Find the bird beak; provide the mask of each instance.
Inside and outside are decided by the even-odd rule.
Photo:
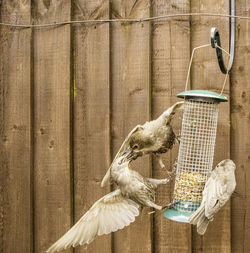
[[[131,161],[134,157],[135,154],[133,150],[129,147],[129,149],[128,147],[122,155],[122,157],[124,157],[122,160],[122,162]]]

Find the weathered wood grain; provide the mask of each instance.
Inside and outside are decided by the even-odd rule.
[[[209,226],[205,235],[203,236],[199,236],[196,231],[196,227],[193,227],[192,246],[194,252],[224,253],[231,252],[230,234],[230,203],[228,203],[216,216],[214,220]],[[211,90],[220,93],[225,76],[220,71],[217,61],[215,50],[209,47],[210,48],[201,49],[197,51],[194,58],[192,76],[192,89],[200,89]],[[191,47],[193,48],[210,42],[210,31],[211,27],[217,27],[220,33],[223,47],[228,50],[229,38],[229,24],[227,19],[201,17],[192,17],[191,22]],[[230,157],[230,131],[229,114],[230,102],[219,104],[219,113],[217,133],[214,160],[214,166],[222,160]],[[220,0],[215,0],[204,2],[198,1],[192,1],[191,8],[191,12],[204,12],[229,13],[229,2]],[[228,81],[224,93],[230,100],[229,87]],[[228,58],[224,56],[226,63]]]
[[[71,224],[71,212],[70,159],[70,79],[70,25],[48,29],[34,30],[34,105],[34,185],[35,195],[34,216],[35,228],[34,232],[35,240],[35,252],[43,252],[53,243],[68,230]],[[70,19],[70,15],[71,5],[70,1],[62,0],[58,1],[38,1],[34,3],[33,18],[35,24],[58,22]],[[64,252],[71,252],[70,249]]]
[[[86,26],[76,26],[73,33],[74,37],[74,102],[73,107],[74,117],[74,130],[73,134],[74,146],[74,187],[75,221],[77,221],[89,208],[95,201],[104,195],[109,191],[110,187],[101,188],[100,183],[110,164],[110,86],[109,77],[110,67],[109,60],[110,54],[109,47],[109,24],[93,25],[91,24]],[[95,1],[77,0],[74,4],[74,20],[91,19],[109,19],[109,1]],[[97,252],[103,252],[107,253],[111,252],[112,247],[111,240],[111,235],[97,237],[89,246],[76,248],[75,252]]]
[[[233,68],[231,72],[231,153],[231,157],[237,165],[236,174],[236,179],[237,183],[236,192],[232,199],[232,209],[231,213],[232,227],[232,253],[245,253],[250,252],[250,182],[250,134],[249,130],[250,120],[250,42],[249,38],[250,34],[250,30],[249,21],[238,20],[236,26],[236,37],[235,58]],[[250,16],[250,1],[237,1],[237,6],[236,10],[238,15]]]
[[[31,151],[31,126],[30,103],[31,99],[30,64],[30,34],[30,30],[17,30],[1,26],[0,29],[0,252],[32,252],[32,219],[31,182],[31,163],[30,159]],[[0,14],[1,22],[20,24],[30,22],[30,1],[23,2],[15,1],[1,1],[0,8]]]
[[[150,28],[149,23],[137,23],[132,24],[128,22],[122,23],[111,24],[111,43],[112,51],[111,50],[112,89],[112,153],[114,157],[127,134],[138,124],[142,124],[149,120],[150,114],[150,58]],[[113,252],[126,253],[124,252],[137,253],[147,253],[151,252],[151,216],[148,215],[149,209],[144,209],[138,218],[136,218],[135,222],[128,227],[120,231],[114,233]],[[112,18],[139,18],[148,17],[150,13],[150,2],[146,0],[137,1],[133,0],[128,1],[114,0],[111,6]],[[149,157],[145,157],[142,159],[138,159],[133,165],[135,169],[145,176],[149,176],[151,174],[150,170]]]
[[[76,222],[97,199],[109,191],[111,187],[101,188],[100,182],[124,138],[133,127],[159,115],[168,107],[178,100],[175,95],[184,89],[191,47],[209,43],[211,26],[218,27],[222,40],[222,46],[228,49],[229,26],[228,19],[211,17],[193,17],[138,23],[125,22],[108,24],[68,25],[42,29],[19,29],[0,26],[0,252],[12,253],[21,252],[39,253],[44,251]],[[231,89],[227,83],[224,94],[230,98],[230,103],[220,104],[219,119],[214,164],[230,156],[236,164],[237,194],[233,195],[230,208],[229,202],[216,216],[203,237],[198,235],[195,227],[166,220],[159,211],[148,216],[149,209],[144,209],[136,221],[127,228],[110,235],[97,238],[89,246],[68,250],[64,252],[107,253],[173,253],[191,252],[198,253],[250,253],[250,173],[249,110],[250,106],[249,65],[250,59],[249,20],[237,20],[235,58],[230,77]],[[199,12],[229,13],[229,3],[221,0],[201,1],[178,0],[174,1],[161,0],[97,1],[78,0],[74,1],[58,0],[32,1],[32,9],[30,1],[0,1],[0,22],[20,24],[34,23],[38,24],[74,20],[111,18],[140,18],[174,13]],[[198,49],[194,59],[191,78],[191,87],[219,92],[225,76],[219,70],[214,49]],[[166,178],[166,172],[159,168],[157,161],[152,162],[149,156],[137,160],[132,166],[143,175],[158,178]],[[158,188],[156,202],[163,205],[171,201],[172,184]],[[248,1],[236,0],[237,15],[250,16]],[[178,145],[163,158],[167,169],[171,169],[178,152]],[[180,126],[179,114],[173,125],[177,133]],[[229,120],[229,107],[232,116]]]
[[[185,86],[186,75],[188,67],[190,52],[190,35],[189,18],[166,21],[158,21],[153,23],[153,46],[152,61],[153,65],[152,78],[152,112],[153,118],[158,117],[161,113],[178,100],[176,96],[179,92],[183,91]],[[154,219],[154,252],[160,253],[171,252],[191,252],[191,232],[190,225],[171,221],[163,217],[161,213],[156,213]],[[178,13],[184,13],[189,12],[189,0],[178,1],[173,3],[165,0],[156,0],[152,7],[154,16]],[[157,191],[157,201],[164,205],[171,202],[172,193],[174,182],[170,184],[162,187]],[[164,156],[164,163],[167,169],[171,170],[174,163],[178,155],[178,143],[174,148]],[[154,178],[163,178],[167,176],[166,171],[160,168],[158,163],[155,160],[153,168],[153,174]],[[180,131],[180,113],[173,122],[175,132],[178,135]]]

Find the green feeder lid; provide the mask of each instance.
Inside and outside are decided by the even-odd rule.
[[[188,90],[190,91],[185,91],[178,94],[177,93],[177,97],[182,98],[188,97],[205,98],[210,98],[217,101],[218,102],[224,102],[228,101],[227,97],[224,96],[214,92],[205,90]]]

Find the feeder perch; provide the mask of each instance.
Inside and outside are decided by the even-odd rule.
[[[163,214],[168,219],[181,222],[188,222],[188,219],[195,210],[200,206],[202,199],[202,192],[212,169],[215,143],[217,126],[218,112],[218,103],[227,101],[227,98],[214,92],[203,90],[190,90],[178,94],[177,97],[184,98],[185,102],[182,124],[180,145],[179,149],[177,167],[173,199],[174,207],[165,211]]]

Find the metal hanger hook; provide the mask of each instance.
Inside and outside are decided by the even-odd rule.
[[[236,18],[232,17],[230,19],[230,58],[229,63],[227,69],[225,66],[223,58],[221,46],[220,37],[218,29],[214,27],[212,28],[211,29],[211,46],[214,48],[216,48],[216,52],[219,65],[220,68],[222,73],[226,74],[231,70],[233,63],[234,58],[235,40],[235,19]],[[231,0],[231,13],[230,13],[233,17],[235,14],[235,0]]]
[[[228,71],[226,67],[225,66],[222,53],[221,47],[220,36],[217,28],[213,27],[212,29],[211,27],[211,44],[212,48],[216,48],[216,53],[218,61],[219,66],[222,73],[226,74]]]

